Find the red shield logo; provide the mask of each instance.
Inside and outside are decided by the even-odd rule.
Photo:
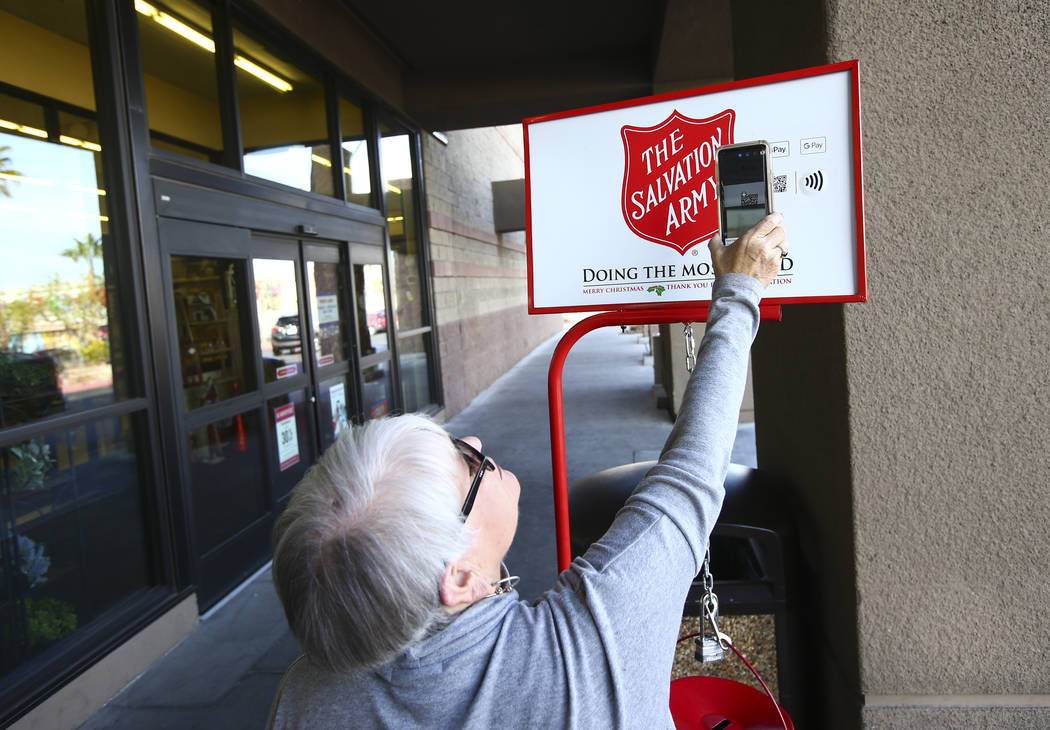
[[[694,245],[708,239],[718,231],[717,186],[715,180],[715,152],[719,146],[733,143],[735,111],[729,109],[701,121],[687,117],[675,110],[662,124],[651,127],[623,126],[621,131],[625,154],[622,206],[625,222],[638,236],[671,247],[683,254]]]

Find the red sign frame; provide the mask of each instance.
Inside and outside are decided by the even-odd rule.
[[[526,237],[528,300],[528,310],[530,314],[600,311],[659,311],[694,310],[699,306],[706,306],[707,301],[682,301],[611,305],[536,307],[534,297],[533,243],[529,127],[533,124],[667,101],[845,71],[849,71],[851,96],[850,123],[855,174],[853,196],[856,232],[856,268],[857,278],[856,295],[773,297],[763,299],[763,305],[777,306],[787,304],[831,302],[864,302],[868,300],[867,285],[863,177],[862,134],[859,61],[853,60],[813,67],[683,91],[651,96],[527,118],[523,120],[525,161]]]

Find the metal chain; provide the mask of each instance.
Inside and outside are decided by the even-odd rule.
[[[685,337],[686,351],[686,366],[687,372],[691,373],[696,365],[695,348],[695,341],[691,322],[685,322],[683,332]]]

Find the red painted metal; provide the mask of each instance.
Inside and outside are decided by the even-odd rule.
[[[554,501],[558,567],[559,572],[568,568],[571,562],[570,535],[562,378],[565,361],[572,347],[586,334],[601,327],[627,325],[666,324],[681,322],[706,322],[709,306],[705,303],[688,309],[604,312],[594,315],[582,320],[569,329],[556,346],[549,369],[548,388]],[[781,321],[782,310],[778,305],[760,305],[760,318],[764,321]]]

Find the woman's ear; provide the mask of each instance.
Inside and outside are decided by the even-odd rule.
[[[450,612],[457,612],[463,610],[478,600],[488,595],[492,592],[487,583],[478,570],[469,564],[458,562],[451,562],[446,565],[441,581],[439,591],[441,602]]]

